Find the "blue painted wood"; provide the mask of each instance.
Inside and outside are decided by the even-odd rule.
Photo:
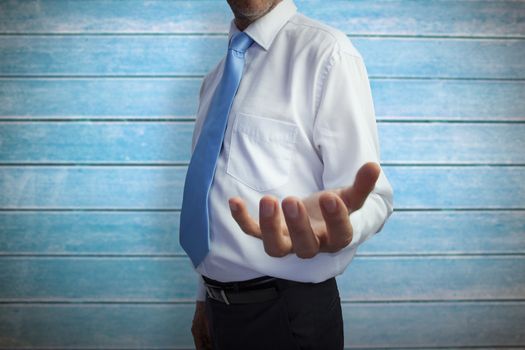
[[[512,208],[520,209],[525,207],[525,167],[495,167],[491,166],[467,167],[444,166],[440,167],[419,167],[409,166],[405,167],[391,166],[385,168],[385,172],[390,180],[395,191],[397,208],[423,209],[428,208],[442,209],[449,208],[485,209]]]
[[[179,222],[179,212],[173,212],[57,212],[0,212],[0,254],[95,254],[159,255],[166,254],[184,254],[178,240]]]
[[[0,302],[34,301],[60,301],[149,302],[194,301],[197,278],[189,259],[160,257],[99,257],[95,258],[79,257],[66,258],[58,257],[0,257]],[[344,274],[338,276],[341,298],[345,301],[379,301],[386,302],[397,301],[468,300],[518,300],[525,294],[525,256],[467,256],[462,257],[356,257]]]
[[[185,257],[175,258],[157,257],[140,258],[122,257],[116,258],[110,257],[88,258],[60,258],[2,257],[0,267],[0,300],[14,302],[23,300],[58,301],[124,301],[128,302],[163,301],[194,301],[197,284],[197,277],[189,259]]]
[[[5,78],[0,80],[0,117],[65,117],[69,118],[82,117],[112,118],[116,117],[127,118],[133,117],[146,118],[173,117],[193,118],[197,105],[199,88],[201,83],[201,78],[165,78],[151,79],[129,78],[93,79],[76,78],[70,79],[17,79]]]
[[[21,122],[0,122],[0,163],[47,163],[78,163],[83,162],[128,164],[137,162],[154,164],[189,162],[193,127],[193,122],[41,122],[37,123]],[[525,124],[463,123],[459,124],[443,123],[397,123],[390,122],[378,124],[382,156],[382,161],[389,164],[421,164],[426,163],[457,164],[477,163],[492,164],[525,164],[525,137]]]
[[[415,211],[417,212],[394,212],[387,222],[382,231],[365,242],[358,250],[358,254],[362,255],[375,254],[503,254],[517,254],[525,252],[525,213],[521,211],[499,211],[437,212]]]
[[[109,209],[113,208],[130,209],[180,209],[182,190],[186,167],[178,166],[157,167],[153,166],[136,166],[132,167],[110,166],[75,166],[71,167],[39,166],[9,166],[0,168],[0,208],[86,208]],[[482,209],[486,208],[499,209],[525,209],[525,167],[508,166],[504,167],[482,166],[464,167],[446,166],[432,167],[407,166],[385,166],[384,170],[396,191],[396,208],[403,209],[453,208]]]
[[[192,117],[196,110],[198,94],[201,80],[197,78],[119,78],[102,79],[66,78],[21,79],[5,78],[0,80],[0,118],[9,117],[35,118],[40,117],[83,118],[87,117],[106,118],[127,118]],[[404,118],[424,120],[436,119],[459,120],[525,120],[525,83],[521,81],[490,81],[418,80],[376,79],[371,81],[377,117],[381,119]]]
[[[229,22],[232,16],[227,4],[223,0],[207,1],[133,1],[131,6],[126,2],[115,0],[111,1],[51,0],[42,1],[31,0],[20,2],[0,2],[0,32],[11,33],[130,33],[138,32],[151,33],[214,33],[227,31]],[[424,1],[382,0],[371,2],[364,0],[342,1],[300,0],[296,2],[300,10],[307,15],[339,28],[347,33],[365,35],[417,35],[523,37],[525,32],[525,25],[522,19],[525,12],[525,5],[520,1],[485,1],[481,0],[467,1],[456,1],[438,0]]]
[[[85,348],[123,348],[127,349],[172,348],[192,348],[192,341],[189,329],[193,311],[193,305],[182,304],[168,305],[130,305],[124,304],[96,305],[38,305],[13,304],[0,306],[0,349],[13,349],[41,347],[58,349]],[[389,304],[379,303],[343,304],[345,344],[348,348],[403,348],[448,347],[492,347],[500,349],[506,346],[521,346],[525,341],[525,335],[522,331],[522,326],[525,322],[525,302],[471,302],[465,303],[435,302],[431,303],[397,303]]]
[[[189,161],[190,157],[192,135],[194,126],[193,122],[83,122],[68,122],[22,123],[12,122],[0,123],[0,139],[3,145],[0,149],[0,162],[33,162],[40,163],[51,162],[56,163],[64,162],[117,163],[122,164],[138,162],[150,164],[171,162],[180,163]]]
[[[342,300],[350,301],[399,301],[404,300],[413,301],[428,300],[512,300],[521,299],[525,293],[525,258],[521,256],[499,257],[483,256],[477,257],[467,256],[459,257],[455,256],[447,257],[356,257],[344,274],[338,277],[338,283]]]
[[[395,123],[378,123],[382,161],[391,164],[395,163],[412,164],[452,164],[470,164],[474,163],[493,164],[525,164],[525,128],[525,124],[463,123],[459,124],[453,123]]]
[[[485,40],[459,39],[396,39],[374,38],[363,39],[357,38],[351,38],[351,40],[362,55],[370,77],[386,77],[437,78],[488,79],[525,79],[525,64],[522,59],[525,55],[525,42],[521,40]]]
[[[149,255],[184,254],[178,242],[179,212],[38,212],[15,212],[0,212],[0,254],[13,254],[36,255],[40,254],[93,255]],[[525,252],[525,213],[521,211],[502,211],[430,212],[426,211],[406,212],[397,211],[391,217],[381,232],[371,238],[359,248],[357,255],[377,255],[472,254],[517,254]]]
[[[0,349],[26,348],[192,348],[190,327],[195,277],[177,242],[180,197],[201,76],[221,57],[230,13],[224,0],[204,1],[27,0],[0,3],[0,118],[24,118],[24,123],[0,123],[0,164],[19,163],[0,167],[0,281]],[[525,268],[525,177],[522,129],[525,113],[524,63],[525,1],[378,0],[326,1],[297,1],[302,12],[344,30],[364,55],[370,75],[379,123],[384,168],[394,187],[396,211],[382,231],[362,246],[347,272],[338,278],[343,302],[347,348],[519,348],[525,346]],[[67,162],[70,166],[31,166],[30,162]],[[78,118],[117,119],[107,122],[69,122]],[[109,166],[72,166],[84,163],[107,162]],[[36,121],[41,118],[69,119],[58,123]],[[151,121],[156,118],[171,118],[170,122]],[[409,122],[391,122],[395,117]],[[182,166],[162,166],[172,162]],[[117,209],[140,209],[129,212]]]
[[[62,167],[48,166],[40,167],[23,166],[0,168],[0,200],[0,208],[87,208],[110,209],[114,208],[159,209],[180,209],[182,197],[182,190],[186,167],[157,167],[153,166],[127,167],[116,166],[74,167]]]
[[[75,36],[1,36],[0,41],[0,56],[3,56],[3,63],[0,67],[0,75],[6,76],[63,75],[97,76],[114,75],[148,76],[167,75],[202,75],[212,69],[225,53],[227,45],[227,36],[87,36],[80,40]],[[370,77],[389,77],[492,78],[521,79],[525,78],[525,41],[519,40],[423,39],[353,38],[351,40],[364,57]]]
[[[378,79],[371,81],[372,91],[376,108],[376,117],[386,119],[391,118],[427,120],[441,119],[452,120],[525,120],[525,89],[522,81],[449,81],[445,80],[437,81],[413,80],[409,81],[397,80],[384,80]]]
[[[104,304],[86,305],[77,304],[69,305],[36,305],[13,304],[9,305],[0,305],[0,349],[12,349],[34,347],[41,348],[65,349],[88,348],[120,348],[135,349],[193,347],[190,329],[194,306],[185,304],[165,305]]]
[[[396,347],[401,349],[431,347],[479,347],[522,346],[525,342],[525,334],[522,326],[525,322],[525,313],[520,302],[510,303],[485,302],[467,303],[439,303],[408,304],[403,303],[395,304],[367,304],[345,305],[344,310],[345,334],[348,334],[345,344],[357,348],[387,348]]]

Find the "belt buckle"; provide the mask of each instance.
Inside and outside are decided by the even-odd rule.
[[[231,304],[225,293],[224,289],[219,288],[215,287],[211,287],[208,285],[206,285],[206,289],[211,298],[217,300],[221,301],[229,305]],[[218,290],[220,292],[218,293],[213,293]]]

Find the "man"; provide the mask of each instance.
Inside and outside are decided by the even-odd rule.
[[[351,261],[359,244],[381,229],[392,211],[393,191],[379,165],[379,148],[373,104],[366,70],[360,55],[343,33],[297,13],[293,0],[227,0],[235,17],[230,24],[228,55],[205,77],[202,84],[192,146],[193,152],[186,180],[181,217],[181,243],[201,276],[192,330],[197,349],[343,349],[343,331],[341,307],[335,276],[342,273]],[[207,175],[202,175],[201,167],[208,167]],[[217,136],[219,141],[209,141]]]

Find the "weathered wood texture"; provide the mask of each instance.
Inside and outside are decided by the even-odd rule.
[[[74,36],[7,36],[0,37],[0,54],[5,58],[0,72],[3,76],[59,75],[78,76],[130,76],[203,75],[212,68],[222,56],[227,46],[227,36],[161,36],[152,40],[150,35],[108,36],[86,36],[79,40]],[[522,61],[525,56],[525,41],[521,40],[470,39],[388,38],[358,38],[350,38],[367,63],[367,69],[370,77],[402,77],[415,78],[446,77],[470,79],[491,78],[521,79],[525,78],[525,72]]]
[[[125,163],[130,164],[187,164],[189,160],[193,127],[193,122],[172,121],[168,122],[89,122],[4,122],[0,122],[0,137],[4,146],[0,149],[0,161],[5,164],[10,163],[27,163],[42,164],[46,163],[77,164],[82,162],[101,164]],[[410,123],[391,122],[378,124],[383,164],[451,164],[525,164],[525,124],[461,123],[430,123],[418,122]]]
[[[230,15],[226,1],[60,0],[0,1],[0,349],[192,349],[190,328],[196,278],[178,240],[180,201],[189,153],[198,90],[203,75],[222,56]],[[382,231],[363,244],[347,271],[338,278],[343,304],[347,349],[525,348],[525,52],[525,0],[411,0],[345,1],[301,0],[296,2],[303,13],[344,30],[363,56],[369,73],[378,120],[383,168],[395,188],[395,212]]]
[[[189,259],[180,257],[32,257],[0,257],[0,301],[91,301],[162,302],[191,301],[195,293],[196,279]],[[383,302],[412,300],[517,300],[525,293],[525,257],[508,256],[488,257],[481,256],[473,257],[355,257],[346,273],[338,277],[342,301],[379,301]]]
[[[109,211],[48,211],[42,212],[37,209],[33,211],[0,212],[0,220],[2,227],[0,234],[0,252],[6,256],[26,255],[45,256],[97,256],[180,256],[184,253],[178,242],[179,211],[135,211],[131,212]],[[376,255],[380,256],[403,255],[462,255],[466,254],[509,255],[522,253],[525,249],[523,211],[498,211],[476,210],[474,211],[399,211],[394,214],[381,232],[362,245],[358,252],[359,256]]]
[[[80,209],[84,208],[99,209],[180,209],[182,197],[182,187],[186,170],[185,166],[57,166],[12,166],[0,167],[0,207],[11,209],[52,209],[61,208]],[[523,182],[525,175],[525,167],[521,166],[383,166],[384,170],[392,184],[396,189],[396,209],[525,209],[525,186]]]
[[[110,1],[98,0],[86,2],[75,0],[29,0],[3,2],[0,8],[0,30],[5,33],[153,33],[223,33],[227,31],[231,15],[227,5],[223,0],[207,1],[145,1],[138,0],[122,1],[114,0]],[[521,1],[495,1],[475,0],[461,1],[439,0],[424,1],[412,0],[382,0],[371,2],[364,0],[351,1],[341,0],[298,0],[297,5],[304,14],[332,25],[350,34],[371,35],[456,36],[479,37],[516,37],[521,38],[525,36],[525,26],[523,19],[525,4]]]
[[[192,342],[190,333],[185,329],[191,321],[193,306],[185,304],[61,304],[53,305],[47,304],[16,304],[0,305],[0,333],[12,335],[2,341],[5,348],[29,348],[33,343],[47,349],[88,349],[99,348],[102,343],[108,348],[129,349],[181,349],[191,348]],[[520,348],[525,341],[522,326],[525,322],[525,302],[486,302],[478,302],[374,303],[343,304],[346,337],[345,342],[348,348],[379,348],[418,349],[427,348],[429,343],[457,349],[471,343],[470,348],[489,348],[502,349],[508,347]]]
[[[129,119],[136,118],[144,119],[163,118],[194,118],[201,78],[185,77],[115,77],[111,78],[75,77],[42,77],[20,78],[5,77],[0,79],[0,119],[11,118],[59,118],[63,119],[88,118],[106,119],[121,118]],[[371,83],[378,119],[424,120],[483,121],[525,121],[525,80],[465,80],[443,79],[372,79]]]

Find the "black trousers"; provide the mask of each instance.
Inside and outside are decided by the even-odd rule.
[[[344,345],[342,312],[339,294],[335,277],[320,283],[307,283],[295,284],[280,291],[277,299],[258,303],[242,304],[228,304],[206,297],[206,314],[208,319],[214,350],[342,350]]]

